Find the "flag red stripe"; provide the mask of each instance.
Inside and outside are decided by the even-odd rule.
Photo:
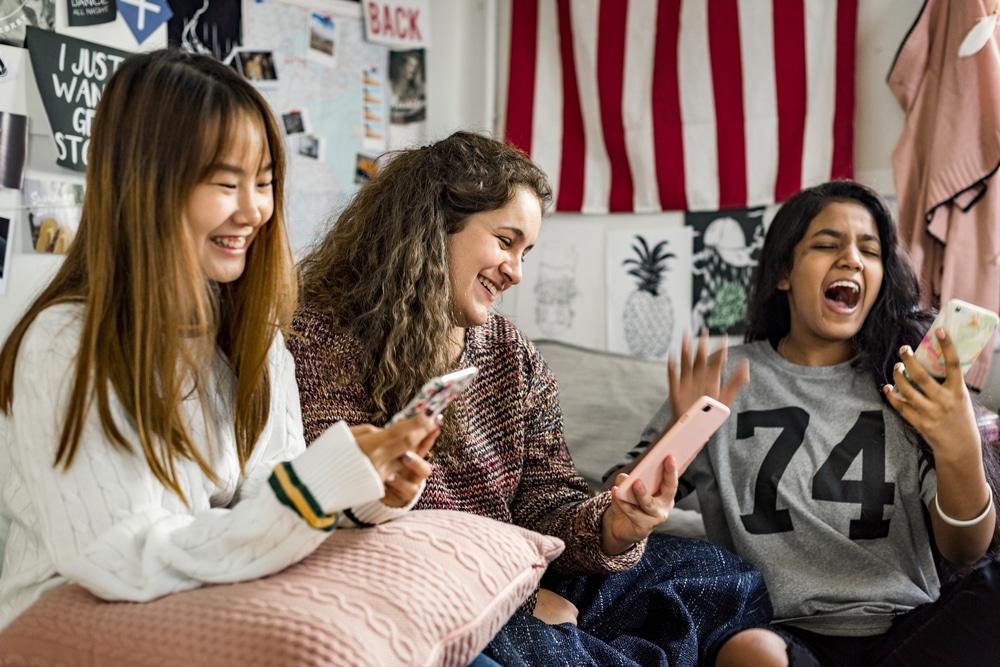
[[[838,0],[837,12],[835,113],[833,124],[833,152],[831,178],[853,178],[853,138],[855,95],[854,85],[856,32],[857,28],[857,11],[856,0]]]
[[[565,211],[580,211],[582,207],[584,185],[586,140],[579,94],[573,46],[573,33],[570,12],[570,0],[558,0],[557,4],[560,47],[560,55],[562,66],[563,131],[560,176],[556,206],[556,210]]]
[[[747,201],[745,132],[739,21],[737,0],[710,0],[708,11],[709,47],[715,105],[720,209],[743,208]]]
[[[610,164],[610,182],[608,202],[609,211],[614,212],[632,211],[634,203],[634,186],[627,152],[623,110],[623,101],[628,4],[628,0],[617,0],[613,2],[604,1],[600,3],[598,23],[600,27],[596,51],[598,96],[600,107],[604,142]]]
[[[772,3],[774,28],[774,52],[778,124],[778,158],[775,191],[775,202],[783,202],[801,188],[806,108],[806,84],[805,12],[802,0],[783,0]]]
[[[536,55],[538,35],[538,0],[513,0],[512,4],[510,32],[511,36],[506,119],[506,140],[530,154],[532,146],[532,130],[536,72]]]
[[[657,18],[657,36],[652,75],[652,96],[653,138],[660,205],[663,210],[687,210],[686,187],[684,168],[684,156],[678,69],[678,46],[680,31],[681,2],[659,3]]]

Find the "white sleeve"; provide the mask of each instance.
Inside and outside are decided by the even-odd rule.
[[[238,502],[228,507],[213,507],[210,498],[218,490],[195,465],[185,461],[178,463],[178,479],[188,498],[190,508],[153,476],[138,445],[134,454],[113,446],[101,427],[96,402],[92,405],[72,466],[53,466],[71,386],[80,329],[78,320],[57,307],[45,310],[23,339],[16,366],[12,412],[8,421],[12,476],[18,479],[25,515],[31,519],[29,542],[36,542],[39,558],[50,560],[55,573],[80,584],[102,598],[141,601],[192,588],[207,582],[231,582],[258,578],[278,571],[308,556],[328,534],[311,527],[294,508],[275,494],[269,471],[292,470],[323,514],[382,497],[381,481],[358,473],[358,457],[367,463],[346,427],[332,430],[326,441],[304,450],[297,394],[289,395],[283,378],[295,376],[280,340],[272,351],[272,412],[267,431],[247,467],[248,478]],[[110,407],[119,428],[127,438],[136,436],[120,404],[113,398]]]

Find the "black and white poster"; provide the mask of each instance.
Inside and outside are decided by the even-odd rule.
[[[11,253],[11,235],[12,227],[8,218],[0,217],[0,295],[6,294],[6,289]]]
[[[21,47],[25,43],[27,27],[34,27],[48,31],[54,30],[56,13],[55,0],[0,0],[0,43]]]
[[[173,13],[168,23],[168,43],[196,53],[211,55],[219,60],[225,61],[234,50],[241,46],[242,3],[237,1],[217,0],[169,0]]]
[[[79,171],[86,171],[86,157],[94,112],[106,82],[129,53],[109,47],[30,27],[26,39],[36,82],[55,140],[58,165]]]
[[[73,26],[88,26],[113,22],[117,16],[117,8],[115,0],[66,0],[68,9],[68,25]]]

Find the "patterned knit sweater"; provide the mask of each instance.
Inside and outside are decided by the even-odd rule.
[[[508,320],[493,314],[484,325],[468,329],[462,367],[477,365],[480,373],[460,399],[453,418],[461,420],[460,443],[444,452],[434,452],[432,473],[416,509],[449,509],[474,513],[561,538],[567,544],[564,553],[551,566],[553,570],[568,575],[624,571],[637,562],[645,548],[644,540],[618,556],[609,556],[600,549],[601,517],[612,501],[608,492],[595,496],[574,467],[564,439],[562,416],[555,379],[537,350]],[[354,424],[370,422],[374,409],[366,379],[359,379],[361,348],[353,335],[332,328],[328,317],[308,307],[301,307],[292,324],[297,334],[289,337],[288,346],[294,356],[307,443],[339,419]]]

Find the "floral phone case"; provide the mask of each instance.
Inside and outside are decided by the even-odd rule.
[[[478,369],[474,366],[433,378],[423,385],[414,398],[401,410],[390,419],[386,426],[424,411],[429,416],[434,416],[441,413],[453,399],[466,390],[478,373]]]
[[[942,308],[915,351],[914,356],[933,377],[943,381],[946,375],[945,362],[940,344],[933,332],[942,327],[946,330],[958,352],[963,376],[967,373],[990,339],[998,325],[998,318],[997,314],[984,308],[956,299],[951,299]]]

